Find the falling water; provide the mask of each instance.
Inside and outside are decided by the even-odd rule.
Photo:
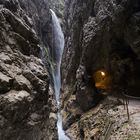
[[[63,52],[64,46],[64,36],[58,19],[55,13],[50,9],[52,17],[52,24],[53,28],[52,26],[53,32],[53,52],[52,50],[53,55],[52,56],[54,63],[55,64],[53,73],[54,87],[55,94],[58,107],[58,111],[59,110],[57,116],[57,124],[58,134],[59,140],[70,140],[65,134],[65,133],[63,129],[62,122],[62,116],[59,109],[59,102],[60,104],[59,98],[60,94],[61,82],[61,77],[60,72],[61,60]]]

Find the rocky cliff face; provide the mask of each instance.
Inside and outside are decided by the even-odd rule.
[[[86,139],[116,139],[116,135],[120,134],[118,139],[129,138],[139,138],[140,131],[139,121],[140,113],[138,115],[139,107],[134,106],[130,106],[130,112],[132,115],[132,120],[131,124],[127,124],[127,116],[123,109],[120,102],[113,98],[108,98],[104,100],[97,106],[97,104],[105,97],[95,87],[95,82],[93,79],[94,74],[99,70],[104,70],[111,78],[111,93],[120,94],[124,88],[129,91],[129,95],[134,94],[139,96],[140,70],[140,41],[139,37],[140,25],[140,0],[65,0],[65,14],[63,20],[63,10],[64,0],[0,0],[0,139],[3,140],[36,140],[53,140],[57,139],[56,122],[56,109],[54,97],[52,89],[50,85],[52,81],[50,77],[50,62],[46,61],[45,66],[41,59],[51,56],[51,50],[53,49],[51,17],[49,8],[54,10],[63,23],[64,27],[66,41],[62,65],[62,77],[63,81],[62,88],[62,111],[64,118],[64,126],[72,140],[77,140],[85,136]],[[132,130],[131,137],[128,133],[128,129]],[[125,132],[125,136],[121,132]],[[50,49],[50,55],[48,51]]]
[[[137,0],[95,0],[74,0],[76,1],[69,0],[65,0],[65,31],[66,41],[64,53],[63,58],[62,68],[63,80],[63,93],[62,97],[63,101],[64,121],[64,125],[66,129],[83,115],[87,111],[96,105],[102,98],[96,94],[97,92],[94,86],[95,84],[93,78],[94,73],[99,70],[105,70],[111,76],[112,80],[112,93],[117,91],[119,94],[121,89],[125,88],[130,92],[127,94],[131,95],[132,93],[139,96],[139,82],[140,68],[139,66],[140,62],[139,58],[140,52],[139,54],[140,49],[139,44],[140,40],[139,38],[140,24],[139,26],[140,18],[140,2]],[[93,126],[90,123],[88,127]]]
[[[18,140],[16,139],[23,140],[23,139],[30,140],[48,140],[57,139],[56,124],[56,111],[54,97],[52,92],[50,88],[50,80],[49,76],[48,71],[40,58],[41,51],[41,47],[45,46],[49,47],[48,43],[52,41],[49,36],[50,23],[51,17],[49,13],[49,2],[37,0],[33,1],[7,0],[0,0],[0,139],[3,140]]]

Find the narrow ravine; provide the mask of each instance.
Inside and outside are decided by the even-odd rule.
[[[52,19],[53,41],[52,40],[53,46],[52,55],[53,59],[54,69],[52,73],[53,77],[54,85],[54,90],[57,103],[58,110],[57,119],[58,138],[60,140],[70,140],[65,134],[64,129],[63,131],[62,119],[62,115],[60,111],[60,100],[59,95],[60,97],[61,80],[60,70],[61,62],[64,46],[64,36],[58,19],[56,15],[53,10],[49,10],[51,11]]]

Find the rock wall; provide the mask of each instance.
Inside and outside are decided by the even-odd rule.
[[[54,9],[52,10],[55,11],[56,15],[60,18],[60,22],[62,22],[63,18],[63,13],[64,1],[62,0],[57,1],[55,0],[43,0],[45,1],[39,0],[30,0],[32,1],[24,0],[19,0],[21,6],[32,21],[32,25],[35,30],[36,31],[38,36],[41,41],[42,46],[46,46],[44,47],[48,49],[47,50],[51,58],[53,48],[52,31],[53,31],[51,22],[51,16],[50,9]],[[47,56],[44,53],[45,57]],[[46,50],[42,50],[45,51],[46,53]]]
[[[50,77],[48,71],[40,58],[41,50],[43,46],[49,47],[49,43],[51,42],[50,34],[51,18],[49,11],[49,2],[40,0],[31,1],[21,0],[0,0],[0,139],[3,140],[24,140],[48,140],[57,139],[56,122],[56,110],[53,92],[50,86]]]
[[[65,36],[66,40],[62,66],[63,85],[62,89],[63,93],[62,97],[63,101],[62,106],[64,113],[64,125],[66,129],[77,120],[81,117],[80,116],[93,107],[102,99],[96,90],[94,81],[92,77],[94,73],[98,70],[106,70],[112,78],[112,93],[116,92],[120,93],[120,89],[126,88],[129,92],[130,96],[133,93],[139,96],[139,87],[140,79],[139,81],[140,69],[139,65],[140,63],[139,54],[140,49],[139,44],[140,40],[139,38],[140,24],[139,26],[140,18],[140,2],[137,0],[80,0],[74,0],[76,1],[69,0],[65,0]]]

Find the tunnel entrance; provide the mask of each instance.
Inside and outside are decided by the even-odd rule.
[[[110,91],[112,86],[111,85],[111,75],[104,69],[99,69],[101,70],[97,70],[94,74],[93,77],[95,81],[95,86],[98,90],[99,89],[106,91]]]

